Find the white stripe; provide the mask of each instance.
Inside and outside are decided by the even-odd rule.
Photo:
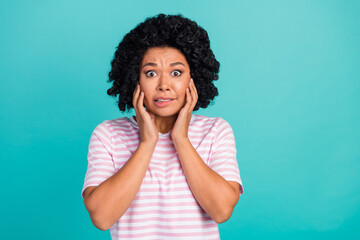
[[[203,228],[203,230],[200,226],[200,229],[168,229],[160,228],[156,229],[156,232],[167,233],[181,234],[182,233],[203,233],[215,231],[217,228],[218,227],[207,228]],[[118,233],[123,234],[135,234],[150,233],[154,232],[154,229],[152,228],[148,228],[135,231],[137,232],[125,230],[124,228],[122,231],[120,227],[121,232]]]
[[[155,199],[136,199],[131,203],[134,204],[141,204],[154,203],[171,204],[180,203],[178,204],[185,203],[194,203],[198,202],[196,200],[192,198],[186,199],[159,199],[153,198]]]
[[[170,227],[175,226],[179,226],[179,223],[176,222],[166,221],[167,218],[165,218],[164,221],[151,220],[151,221],[132,223],[122,223],[123,225],[121,226],[130,227],[143,227],[141,226],[147,227],[145,226],[156,224],[169,226]],[[200,223],[197,221],[191,220],[185,221],[187,220],[183,220],[181,223],[181,225],[190,225],[192,224],[197,225]],[[208,225],[214,223],[214,221],[210,219],[210,220],[202,222],[205,224]]]

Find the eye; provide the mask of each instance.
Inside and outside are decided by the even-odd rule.
[[[149,71],[148,71],[145,73],[147,77],[155,77],[157,75],[155,71],[151,70]]]
[[[177,77],[181,75],[182,73],[182,71],[178,70],[176,70],[172,72],[171,75]]]

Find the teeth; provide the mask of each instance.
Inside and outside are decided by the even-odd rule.
[[[161,102],[170,101],[170,99],[165,100],[161,99],[157,99],[159,100],[156,100],[156,102]]]

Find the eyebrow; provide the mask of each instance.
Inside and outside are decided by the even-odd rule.
[[[146,66],[157,66],[157,64],[152,62],[150,62],[145,64],[141,67],[144,68]],[[173,62],[175,63],[171,63],[170,66],[183,65],[185,68],[185,65],[181,62]]]
[[[181,62],[173,62],[175,63],[171,63],[170,66],[181,65],[183,65],[185,68],[185,65]]]

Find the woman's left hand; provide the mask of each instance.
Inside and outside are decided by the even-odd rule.
[[[196,88],[192,78],[191,79],[189,84],[189,88],[188,89],[187,87],[185,99],[186,97],[186,102],[185,106],[181,109],[179,113],[176,121],[171,131],[171,137],[173,141],[184,139],[188,139],[188,129],[192,115],[193,110],[197,102],[198,98],[198,96]]]

